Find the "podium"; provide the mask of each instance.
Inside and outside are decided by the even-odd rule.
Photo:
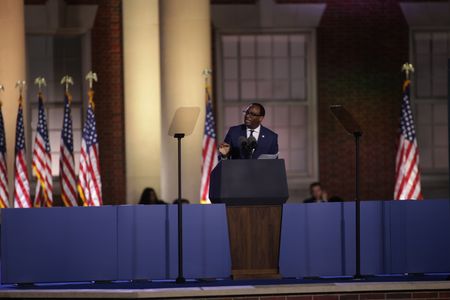
[[[211,173],[210,184],[210,198],[213,203],[225,203],[227,207],[227,214],[232,266],[232,275],[234,279],[279,278],[279,252],[281,229],[282,205],[288,198],[288,190],[284,160],[280,159],[272,160],[222,160]]]

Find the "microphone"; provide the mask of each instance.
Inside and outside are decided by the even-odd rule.
[[[257,142],[254,136],[250,136],[248,139],[248,146],[250,150],[252,150],[256,149],[257,143]]]
[[[248,146],[248,141],[246,137],[242,136],[240,136],[239,139],[239,144],[241,149],[246,149]]]

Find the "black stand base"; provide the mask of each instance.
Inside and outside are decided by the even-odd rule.
[[[356,274],[353,276],[353,280],[358,281],[364,280],[365,278],[366,277],[360,274]]]
[[[176,283],[180,284],[185,283],[186,283],[186,279],[183,277],[179,277],[176,279]]]

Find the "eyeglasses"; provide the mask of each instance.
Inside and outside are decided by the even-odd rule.
[[[253,117],[259,117],[263,115],[260,114],[256,114],[252,112],[246,111],[248,110],[244,110],[241,112],[245,115],[249,115]]]

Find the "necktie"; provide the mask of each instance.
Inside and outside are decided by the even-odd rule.
[[[254,130],[250,130],[250,133],[249,138],[251,137],[255,137],[253,136]]]

